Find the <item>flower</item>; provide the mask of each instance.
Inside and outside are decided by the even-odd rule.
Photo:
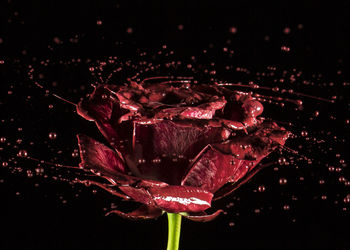
[[[130,219],[146,219],[159,217],[163,212],[178,213],[194,221],[207,221],[216,217],[221,210],[209,215],[204,211],[211,207],[212,200],[220,198],[230,193],[253,176],[259,168],[258,163],[277,148],[283,146],[288,136],[288,131],[274,123],[258,117],[263,111],[263,105],[248,93],[233,91],[215,84],[191,84],[185,81],[166,81],[155,83],[146,80],[140,83],[133,82],[123,86],[101,84],[95,87],[95,91],[77,105],[77,112],[86,119],[93,121],[109,143],[109,147],[84,135],[78,135],[81,159],[81,167],[89,169],[109,180],[108,184],[96,182],[93,183],[120,197],[143,204],[136,210],[127,214],[116,209],[111,212]]]

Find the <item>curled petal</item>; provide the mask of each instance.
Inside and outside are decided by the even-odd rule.
[[[85,118],[85,119],[93,121],[94,120],[107,120],[111,118],[113,107],[113,103],[111,99],[109,97],[109,92],[103,85],[99,85],[101,86],[96,87],[93,93],[87,98],[80,102],[77,106],[77,110],[78,114]]]
[[[156,207],[141,205],[139,208],[131,212],[127,213],[123,212],[119,210],[113,210],[106,213],[106,216],[113,214],[116,214],[124,218],[134,220],[135,220],[155,219],[162,215],[162,210]]]
[[[217,211],[211,214],[208,214],[204,212],[196,213],[188,213],[180,214],[184,217],[190,220],[197,222],[207,222],[211,221],[217,217],[220,213],[225,212],[222,210],[217,210]]]

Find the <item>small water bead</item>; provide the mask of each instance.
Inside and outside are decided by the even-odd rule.
[[[17,156],[22,157],[23,157],[23,158],[28,156],[28,154],[26,150],[20,150],[17,155]]]
[[[350,203],[350,194],[348,194],[343,200],[344,203]]]
[[[26,173],[27,173],[27,177],[30,178],[34,176],[32,171],[31,170],[27,170]]]
[[[237,33],[237,28],[235,27],[230,27],[229,30],[230,33],[233,34]]]
[[[262,185],[258,187],[258,191],[261,192],[265,192],[266,189],[265,186]]]
[[[230,222],[229,225],[231,227],[232,227],[236,224],[234,222]]]
[[[286,163],[286,159],[283,157],[279,158],[278,161],[279,165],[285,165]]]
[[[281,46],[281,50],[287,52],[291,51],[290,50],[290,47],[286,46]]]
[[[2,166],[5,167],[9,166],[8,165],[8,163],[6,162],[2,162]]]
[[[57,138],[57,134],[54,132],[50,132],[49,135],[49,139],[53,140]]]
[[[287,179],[285,178],[280,178],[279,180],[279,184],[282,185],[288,184],[287,183]]]
[[[79,156],[79,152],[78,151],[74,151],[73,153],[72,151],[72,157],[76,158],[77,157]]]
[[[286,210],[290,210],[290,206],[286,204],[286,205],[283,206],[283,210],[288,211]]]
[[[343,176],[341,176],[338,178],[339,182],[345,182],[346,180],[347,179]]]
[[[308,132],[306,131],[302,131],[301,134],[301,136],[306,137],[308,134]]]
[[[291,31],[292,30],[288,27],[285,27],[283,30],[284,35],[285,34],[289,34]]]
[[[1,143],[5,143],[7,139],[5,138],[7,137],[1,137],[0,140]]]

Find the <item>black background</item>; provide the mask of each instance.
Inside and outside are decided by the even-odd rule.
[[[1,79],[1,105],[2,133],[13,145],[18,137],[24,140],[18,148],[2,147],[0,160],[7,161],[27,142],[36,141],[37,147],[33,146],[30,153],[38,158],[73,165],[79,163],[77,159],[65,159],[65,153],[76,147],[75,134],[83,131],[98,134],[92,124],[87,124],[74,113],[74,108],[53,98],[38,98],[43,91],[27,86],[27,66],[33,63],[33,58],[56,60],[75,58],[100,58],[111,55],[132,57],[136,50],[158,51],[164,44],[176,51],[178,58],[199,54],[211,44],[215,46],[210,59],[220,64],[221,58],[215,48],[222,49],[229,38],[235,53],[233,63],[259,70],[270,64],[289,69],[296,67],[310,74],[321,72],[327,80],[339,82],[339,86],[331,91],[336,95],[341,93],[344,100],[335,106],[339,118],[348,117],[347,100],[348,89],[341,86],[348,76],[350,38],[349,5],[346,1],[305,1],[301,2],[289,1],[109,1],[8,1],[0,2],[0,59],[5,61],[0,65]],[[27,178],[23,173],[13,173],[1,168],[1,220],[0,249],[166,249],[167,223],[165,215],[157,220],[136,222],[122,219],[115,216],[105,217],[103,208],[114,199],[104,192],[92,193],[93,188],[81,187],[72,189],[69,184],[42,177]],[[284,206],[280,201],[282,191],[278,185],[258,198],[251,191],[260,183],[268,183],[275,174],[272,168],[259,173],[254,180],[237,192],[243,201],[239,208],[209,223],[198,223],[183,221],[180,249],[350,249],[348,237],[349,215],[331,201],[323,202],[314,198],[315,192],[320,196],[321,192],[307,185],[297,184],[287,187],[304,198],[288,212],[276,208],[257,215],[253,212],[256,201],[274,207]],[[69,76],[62,76],[52,70],[46,78],[70,80],[70,89],[78,88],[84,82],[89,82],[88,64],[68,70]],[[64,152],[57,155],[46,148],[48,131],[61,128],[54,146]],[[347,137],[350,130],[341,125],[338,130],[338,135]],[[22,159],[17,159],[24,172],[31,165]],[[291,46],[292,52],[287,55],[280,50],[283,45]],[[79,100],[79,95],[68,91],[68,96],[75,101]],[[56,46],[53,42],[55,36],[64,42],[62,46]],[[282,30],[289,26],[292,34],[284,35]],[[49,113],[46,107],[53,103],[56,109]],[[218,208],[230,202],[230,198],[218,203]],[[332,184],[329,191],[337,194],[337,186]],[[229,32],[231,27],[237,27],[236,35]],[[77,35],[79,43],[68,42]],[[328,90],[318,90],[314,94],[325,94]],[[67,95],[63,85],[58,90]],[[319,126],[329,126],[324,119]],[[337,76],[337,70],[342,70],[342,76]],[[49,170],[48,175],[58,175]],[[339,148],[340,152],[345,153],[345,148]],[[239,209],[241,216],[234,216]],[[270,40],[265,42],[265,36],[269,36]],[[23,131],[18,131],[18,127],[24,127]],[[132,27],[132,34],[126,31]],[[102,21],[102,25],[97,25],[98,20]],[[183,30],[178,29],[179,25],[183,25]],[[8,90],[14,91],[10,96]]]

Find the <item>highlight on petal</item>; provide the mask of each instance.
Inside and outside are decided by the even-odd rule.
[[[169,186],[161,188],[151,188],[150,191],[157,206],[162,209],[168,212],[176,213],[184,211],[193,212],[198,212],[203,211],[207,209],[211,206],[211,201],[213,194],[202,189],[198,188],[179,186]]]
[[[224,211],[220,209],[215,212],[211,214],[208,214],[204,212],[196,213],[181,213],[182,216],[190,220],[197,222],[207,222],[211,221],[217,217],[220,213],[224,212]]]
[[[193,187],[175,186],[156,187],[144,188],[136,188],[128,186],[121,186],[120,189],[127,195],[137,202],[145,204],[149,206],[155,206],[167,212],[175,213],[182,212],[199,212],[203,211],[207,209],[211,206],[211,201],[213,194],[202,189]]]
[[[113,210],[106,213],[106,216],[113,214],[116,214],[126,219],[136,220],[155,219],[162,215],[163,213],[164,212],[160,209],[156,207],[141,205],[139,208],[131,212],[127,213],[123,212],[119,210]]]

